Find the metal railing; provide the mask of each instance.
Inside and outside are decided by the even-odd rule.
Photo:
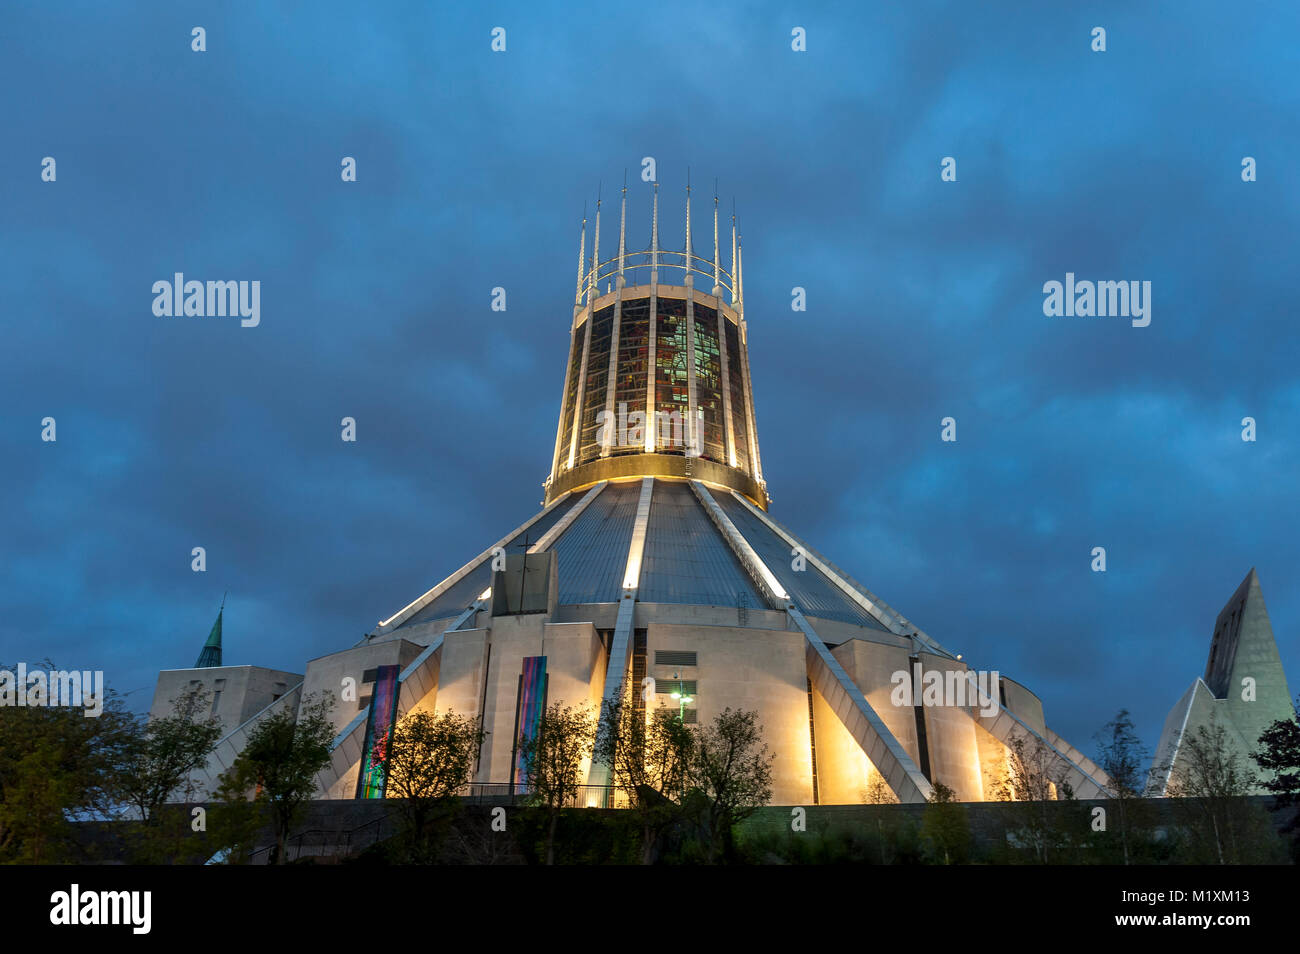
[[[537,798],[520,783],[471,783],[462,797],[464,801],[471,804],[526,806],[536,804]],[[588,808],[617,808],[622,800],[618,798],[612,787],[607,785],[584,785],[579,786],[573,796],[566,800],[565,807]]]
[[[318,858],[344,858],[371,846],[395,833],[394,813],[390,812],[353,829],[307,829],[294,834],[286,841],[284,862],[288,863],[309,857]],[[275,847],[273,843],[254,850],[246,859],[249,864],[269,864]]]
[[[686,274],[698,276],[695,283],[700,291],[711,294],[714,282],[714,261],[692,253],[688,259],[685,251],[645,250],[624,252],[624,277],[628,286],[648,285],[651,271],[657,269],[660,273],[659,283],[666,285],[684,284]],[[578,304],[586,304],[588,289],[594,284],[594,297],[605,295],[605,284],[615,285],[619,270],[619,259],[616,255],[584,271],[580,287]],[[728,306],[735,307],[737,298],[735,283],[728,269],[719,265],[718,282]]]

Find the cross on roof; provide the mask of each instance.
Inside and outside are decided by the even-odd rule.
[[[528,551],[531,544],[529,538],[529,532],[526,530],[522,541],[513,545],[520,547],[523,551],[524,558],[521,579],[520,600],[518,608],[519,613],[523,612],[526,589],[526,578],[528,570]],[[508,588],[506,595],[507,611],[509,610]]]

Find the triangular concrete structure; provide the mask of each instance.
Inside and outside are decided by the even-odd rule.
[[[1293,718],[1294,708],[1256,571],[1253,567],[1217,616],[1204,675],[1191,686],[1168,715],[1154,757],[1148,785],[1149,793],[1163,796],[1185,763],[1182,744],[1200,728],[1222,724],[1239,757],[1252,769],[1258,769],[1248,756],[1257,749],[1260,735],[1272,722]]]

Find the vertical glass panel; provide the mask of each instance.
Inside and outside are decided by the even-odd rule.
[[[650,302],[648,297],[623,301],[620,324],[617,376],[615,387],[615,411],[621,428],[625,419],[623,413],[645,412],[647,381],[649,320]],[[636,432],[624,435],[620,444],[611,448],[611,455],[644,452],[644,424]],[[630,433],[633,426],[629,421],[627,426]]]
[[[694,309],[696,395],[697,404],[704,426],[703,457],[725,463],[722,426],[721,369],[717,330],[717,315],[716,310],[696,303]]]
[[[689,401],[688,356],[686,332],[686,302],[681,299],[659,297],[657,305],[656,355],[656,410],[658,414],[656,430],[656,448],[659,453],[684,454],[686,437],[685,428]]]
[[[751,470],[749,457],[748,434],[746,426],[747,414],[744,396],[744,381],[742,355],[740,351],[738,326],[724,317],[725,333],[729,367],[729,387],[734,439],[736,447],[737,466],[747,471]]]
[[[610,305],[599,310],[591,320],[593,324],[580,429],[578,464],[600,456],[600,448],[597,443],[598,415],[605,407],[614,307]]]
[[[563,468],[567,465],[568,455],[571,445],[572,431],[581,361],[587,328],[586,322],[571,335],[571,352],[568,367],[563,405],[562,427],[560,437],[559,467]]]

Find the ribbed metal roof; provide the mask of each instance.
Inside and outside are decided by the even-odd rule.
[[[775,576],[804,614],[879,629],[883,627],[829,579],[809,563],[800,571],[792,569],[793,554],[791,546],[742,504],[729,494],[719,494],[714,496],[728,517]]]
[[[475,601],[480,594],[491,584],[491,557],[482,561],[461,579],[412,618],[408,624],[457,616]],[[580,499],[581,495],[571,495],[538,519],[523,532],[512,538],[506,548],[507,553],[520,553],[525,549],[520,546],[526,537],[529,542],[535,542],[560,520]]]
[[[687,484],[679,482],[656,481],[651,503],[638,599],[645,602],[732,606],[767,607],[765,602],[726,542],[708,517]]]
[[[621,597],[622,577],[626,567],[631,536],[641,489],[641,480],[609,484],[578,517],[553,545],[557,558],[559,600],[561,604],[618,602]]]
[[[657,479],[653,485],[637,598],[640,602],[713,606],[766,608],[768,604],[688,484],[682,481]],[[637,479],[608,483],[551,545],[557,560],[560,604],[618,603],[643,481]],[[883,626],[810,562],[801,572],[791,568],[791,545],[764,521],[728,493],[713,494],[720,507],[805,615],[886,631]],[[482,561],[407,623],[448,618],[462,613],[491,583],[490,558]],[[570,496],[526,529],[528,541],[536,541],[557,523],[585,496],[583,490]],[[507,552],[522,552],[523,532],[511,539]]]

